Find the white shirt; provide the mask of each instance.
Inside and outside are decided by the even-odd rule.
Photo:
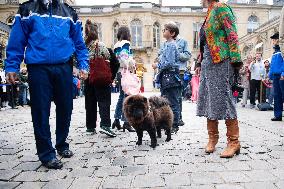
[[[265,74],[265,68],[262,60],[258,61],[255,62],[257,63],[254,63],[252,62],[249,67],[249,69],[251,73],[251,80],[262,80],[260,79],[264,78]]]

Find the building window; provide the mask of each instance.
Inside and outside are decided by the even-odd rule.
[[[247,31],[249,33],[251,33],[258,28],[259,24],[258,21],[258,17],[254,15],[252,15],[248,18],[248,22]]]
[[[155,24],[154,22],[153,29],[153,47],[158,48],[160,48],[160,24],[156,22]]]
[[[131,22],[131,38],[132,46],[137,47],[142,47],[142,22],[138,19],[136,19]]]
[[[119,27],[119,23],[118,22],[114,22],[113,27],[113,44],[116,44],[118,40],[117,38],[117,34]]]
[[[245,58],[249,55],[250,49],[248,46],[245,46],[243,49],[243,57]]]
[[[193,23],[193,48],[198,49],[200,46],[199,34],[202,24],[200,23]]]

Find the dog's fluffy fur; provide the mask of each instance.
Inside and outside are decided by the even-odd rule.
[[[164,129],[167,136],[166,142],[171,140],[171,130],[173,123],[173,113],[169,105],[169,103],[167,99],[163,97],[153,96],[149,98],[149,100],[150,108],[153,113],[158,138],[161,138],[161,129]]]
[[[124,114],[129,122],[131,126],[133,126],[136,131],[138,138],[137,145],[142,145],[143,131],[147,131],[151,139],[151,147],[155,148],[157,144],[157,140],[156,131],[159,138],[161,138],[161,128],[165,129],[167,137],[166,140],[167,142],[171,140],[171,129],[173,122],[173,113],[169,105],[169,103],[166,98],[156,96],[150,97],[149,102],[147,98],[140,95],[133,95],[127,97],[124,102],[123,106],[123,110]]]
[[[140,95],[131,95],[126,98],[123,105],[123,110],[124,114],[131,126],[133,126],[136,131],[138,138],[137,145],[142,145],[143,131],[147,131],[148,132],[151,139],[151,147],[154,148],[157,146],[156,127],[155,127],[153,114],[149,109],[149,104],[147,98]]]

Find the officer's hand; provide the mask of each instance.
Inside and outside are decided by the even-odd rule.
[[[281,76],[280,80],[284,80],[284,76]]]
[[[85,70],[80,70],[79,77],[80,75],[80,79],[86,80],[88,77],[88,72]]]
[[[14,72],[8,72],[6,75],[6,80],[8,84],[15,84],[15,82],[17,79],[17,74]]]

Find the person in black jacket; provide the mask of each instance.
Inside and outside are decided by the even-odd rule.
[[[87,132],[92,133],[96,133],[97,111],[97,104],[98,106],[101,119],[100,126],[100,132],[107,135],[111,137],[116,137],[116,135],[111,129],[110,109],[111,101],[111,84],[98,86],[91,82],[91,74],[85,82],[85,98],[86,118],[86,122]],[[117,72],[119,67],[119,63],[115,55],[111,49],[106,47],[102,42],[99,42],[98,36],[97,25],[93,23],[88,19],[85,26],[85,32],[86,36],[85,40],[87,47],[89,51],[90,60],[95,59],[97,55],[103,57],[105,60],[110,62],[111,80],[113,81]],[[105,63],[104,61],[99,63]]]

